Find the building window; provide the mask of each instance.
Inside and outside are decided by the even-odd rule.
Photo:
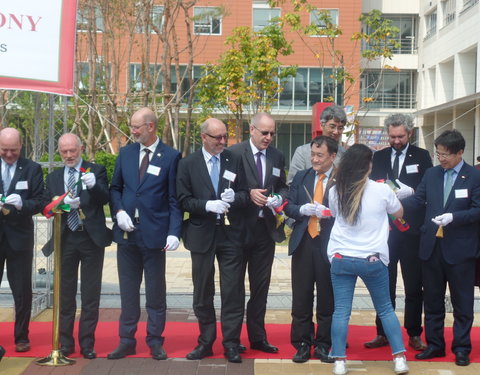
[[[391,49],[394,54],[415,54],[417,50],[417,43],[416,16],[410,15],[383,15],[383,18],[391,21],[391,25],[398,28],[399,30],[398,34],[393,38],[389,38],[397,41],[400,47]],[[369,43],[362,43],[362,50],[370,49]],[[364,26],[363,27],[366,33],[371,34],[374,30]]]
[[[331,23],[334,26],[338,26],[339,22],[339,9],[318,9],[314,10],[310,13],[310,24],[316,26],[317,29],[321,30],[327,28],[327,22]],[[316,33],[311,36],[322,36],[322,33]]]
[[[479,0],[463,0],[463,4],[462,13],[466,11],[471,8],[477,4],[478,4]]]
[[[278,8],[269,8],[267,1],[253,1],[253,29],[255,32],[259,32],[276,18],[280,17],[282,11]]]
[[[76,62],[76,73],[78,85],[78,89],[82,92],[86,92],[90,89],[89,85],[90,79],[90,67],[88,62]],[[107,67],[101,63],[97,63],[96,65],[95,84],[97,89],[104,90],[107,88],[107,83],[110,78],[110,73],[111,67],[109,63]]]
[[[370,108],[404,108],[411,109],[416,107],[415,95],[415,78],[416,76],[414,71],[388,72],[382,72],[375,70],[364,72],[361,81],[361,100]]]
[[[425,23],[426,29],[424,41],[430,38],[436,33],[437,29],[437,10],[435,9],[434,11],[429,14],[425,16]]]
[[[441,26],[445,26],[449,24],[455,20],[456,12],[455,14],[456,6],[456,0],[443,0],[441,6],[442,4],[443,21],[443,25]]]
[[[221,19],[220,9],[217,7],[194,7],[194,33],[198,35],[221,35],[222,17]]]
[[[332,77],[333,71],[331,68],[298,68],[296,77],[290,77],[280,82],[282,89],[277,102],[277,109],[287,110],[310,110],[315,103],[320,102],[335,102],[340,105],[342,104],[343,84],[340,82],[335,82]]]
[[[90,8],[77,8],[77,32],[85,32],[89,30],[89,25],[95,22],[96,32],[103,32],[104,30],[103,16],[99,8],[95,7],[94,11],[93,11],[95,19],[93,21],[93,15]]]
[[[143,33],[149,30],[153,33],[156,29],[160,31],[163,25],[164,10],[164,6],[158,5],[153,5],[150,14],[146,20],[145,15],[144,8],[139,8],[138,13],[136,32],[139,33]],[[149,23],[147,25],[144,23]]]

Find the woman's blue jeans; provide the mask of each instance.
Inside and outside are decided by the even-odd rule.
[[[334,295],[335,308],[331,328],[332,345],[330,357],[339,358],[346,358],[346,342],[354,292],[357,277],[361,278],[366,286],[371,296],[377,314],[381,320],[386,335],[392,350],[392,354],[397,354],[405,351],[400,324],[392,306],[389,289],[389,283],[388,268],[379,260],[371,262],[366,259],[344,256],[341,258],[333,258],[331,269],[331,276]]]

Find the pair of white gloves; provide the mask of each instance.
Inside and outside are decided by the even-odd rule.
[[[96,178],[94,174],[89,172],[89,173],[82,174],[81,179],[87,188],[88,189],[90,189],[94,187],[96,183]],[[64,199],[64,204],[69,204],[72,209],[78,209],[80,206],[80,197],[76,197],[74,198],[69,195],[67,195]]]
[[[205,208],[207,212],[210,212],[218,214],[223,214],[227,212],[230,207],[230,203],[234,202],[235,198],[235,194],[234,190],[230,188],[226,188],[222,194],[220,200],[211,200],[207,201]],[[266,207],[271,208],[269,209],[274,209],[280,206],[283,202],[282,196],[274,195],[276,196],[268,197],[267,200]]]
[[[317,202],[313,202],[315,203],[307,203],[301,206],[299,210],[301,215],[308,216],[315,216],[320,219],[329,217],[330,216],[325,216],[323,215],[323,211],[328,209],[327,207]]]
[[[131,219],[127,212],[123,210],[117,212],[116,217],[117,223],[120,228],[121,229],[126,232],[132,232],[135,228]],[[166,244],[163,250],[168,251],[172,251],[176,250],[179,246],[179,237],[172,235],[168,235],[166,240]]]
[[[0,209],[3,208],[4,204],[8,204],[13,205],[16,209],[20,211],[21,210],[23,206],[23,202],[21,196],[18,194],[11,194],[7,196],[6,195],[5,202],[3,202],[0,200]],[[2,193],[1,195],[0,193],[0,199],[3,197]]]
[[[410,196],[414,194],[414,190],[397,179],[396,182],[399,187],[395,192],[397,196],[397,198],[401,200]],[[439,215],[434,218],[431,219],[433,223],[434,223],[439,226],[445,226],[452,222],[453,220],[453,214],[451,213],[444,213],[446,214]]]

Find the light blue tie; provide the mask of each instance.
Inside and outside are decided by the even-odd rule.
[[[444,188],[444,206],[445,206],[451,191],[453,184],[453,179],[454,169],[449,169],[445,172],[447,175],[446,180]]]
[[[67,220],[67,224],[70,230],[75,232],[78,228],[80,224],[80,219],[78,209],[73,209],[68,213]],[[69,170],[68,187],[70,189],[72,196],[76,197],[76,190],[75,183],[76,185],[75,172],[76,172],[75,168],[70,168]]]
[[[215,192],[216,196],[217,195],[218,189],[219,176],[218,163],[218,159],[216,156],[212,156],[210,160],[211,164],[211,169],[210,176]]]
[[[9,189],[11,181],[11,171],[12,165],[10,164],[6,164],[6,168],[4,174],[3,183],[4,191],[4,195],[6,195]]]

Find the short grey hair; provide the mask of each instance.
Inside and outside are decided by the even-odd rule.
[[[275,123],[275,121],[271,115],[269,113],[265,112],[258,112],[252,119],[250,124],[256,127],[260,122],[263,117],[266,117],[274,121]]]
[[[413,129],[414,125],[413,121],[413,117],[411,115],[399,113],[395,113],[397,114],[392,114],[386,118],[384,122],[385,128],[388,132],[390,126],[394,127],[403,126],[407,132],[411,132]]]
[[[328,121],[332,120],[337,121],[344,125],[347,123],[347,118],[346,114],[344,110],[341,106],[336,105],[332,105],[325,108],[320,117],[320,121],[323,125],[327,123]]]

